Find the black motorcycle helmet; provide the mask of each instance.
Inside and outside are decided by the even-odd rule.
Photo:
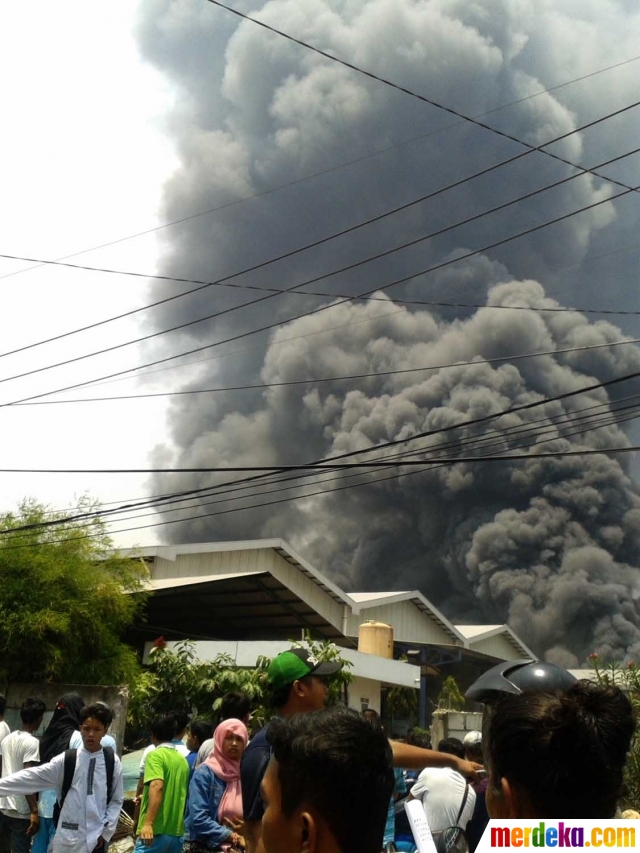
[[[482,743],[487,745],[490,722],[493,715],[493,710],[500,699],[508,695],[519,694],[527,690],[566,690],[578,680],[566,670],[554,664],[525,659],[514,661],[507,661],[499,663],[480,676],[468,689],[465,694],[466,699],[484,704],[482,723]]]
[[[466,698],[479,703],[490,704],[496,701],[505,694],[519,694],[526,690],[534,689],[547,690],[567,690],[577,679],[566,670],[554,664],[526,659],[522,660],[501,662],[480,676],[466,691]]]

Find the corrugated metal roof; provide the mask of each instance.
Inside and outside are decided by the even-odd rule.
[[[299,555],[295,551],[286,540],[279,538],[269,539],[195,543],[182,545],[154,546],[132,549],[118,549],[120,554],[127,554],[143,558],[149,558],[158,557],[175,561],[177,555],[225,551],[272,549],[312,581],[335,601],[341,604],[349,604],[348,595],[320,572],[311,566]]]
[[[458,630],[466,639],[477,638],[478,636],[506,626],[498,625],[457,625],[455,626]]]
[[[350,592],[349,597],[358,603],[388,598],[398,595],[405,595],[409,594],[409,591],[392,591],[388,592],[372,592],[368,593],[362,592]]]
[[[419,610],[427,615],[431,621],[438,625],[445,633],[453,639],[455,645],[463,645],[464,638],[441,612],[417,590],[411,591],[391,591],[375,593],[350,593],[349,597],[356,604],[355,613],[364,608],[379,606],[405,601],[411,601]]]
[[[225,574],[202,575],[172,578],[150,579],[145,584],[146,588],[156,591],[170,589],[192,585],[216,582],[262,574],[266,573],[258,571],[250,571],[248,572],[231,573]]]
[[[294,551],[284,540],[277,540],[280,544],[274,544],[270,546],[284,559],[299,570],[303,574],[309,578],[337,603],[344,604],[348,604],[348,596],[338,587],[321,573],[312,567],[298,555]]]
[[[479,642],[497,636],[502,636],[516,651],[518,655],[530,658],[536,660],[536,656],[523,641],[522,642],[507,624],[499,625],[479,626],[459,625],[455,627],[464,635],[467,642],[472,643]]]
[[[206,552],[272,550],[309,579],[336,603],[347,606],[356,616],[362,609],[409,600],[453,640],[454,645],[473,649],[473,644],[497,635],[502,635],[518,653],[533,657],[532,653],[507,625],[454,625],[418,590],[409,591],[345,592],[304,560],[284,539],[270,539],[196,543],[184,545],[156,546],[134,549],[121,549],[119,553],[147,559],[158,557],[173,561],[181,554],[193,554]],[[301,601],[297,596],[270,576],[269,581],[259,581],[264,589],[279,597],[276,601],[266,603],[245,599],[245,612],[250,616],[275,626],[284,618],[284,614],[267,614],[277,603],[288,612],[288,618],[299,619],[322,628],[337,639],[342,636],[340,629],[331,624]],[[219,581],[240,581],[244,578],[257,578],[263,571],[248,570],[243,572],[154,580],[149,587],[158,592],[201,584],[215,584]]]

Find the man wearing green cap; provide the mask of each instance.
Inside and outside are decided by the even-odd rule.
[[[277,710],[278,716],[284,718],[297,714],[320,710],[324,707],[328,692],[324,679],[338,672],[342,668],[340,663],[319,661],[308,650],[301,648],[292,648],[280,654],[272,660],[267,672],[271,693],[271,701]],[[244,823],[243,831],[248,853],[264,853],[261,836],[264,808],[260,793],[260,786],[271,757],[271,747],[267,739],[268,726],[264,726],[250,742],[242,757],[241,776]],[[473,777],[480,766],[448,754],[419,748],[390,740],[395,765],[399,767],[422,769],[426,766],[451,766],[466,777]]]

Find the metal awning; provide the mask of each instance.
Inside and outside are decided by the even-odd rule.
[[[153,579],[147,586],[153,591],[146,604],[146,620],[136,625],[132,632],[138,642],[163,635],[166,639],[237,640],[287,640],[300,638],[305,630],[310,630],[314,635],[344,644],[345,640],[340,631],[268,572],[243,572],[225,574]]]

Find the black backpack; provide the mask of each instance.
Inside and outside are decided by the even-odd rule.
[[[63,781],[60,799],[54,806],[53,818],[54,826],[57,827],[62,809],[67,795],[71,786],[76,766],[77,753],[77,749],[67,749],[64,754],[64,766]],[[111,801],[115,761],[114,750],[110,747],[103,747],[102,750],[104,755],[107,781],[107,805]]]

